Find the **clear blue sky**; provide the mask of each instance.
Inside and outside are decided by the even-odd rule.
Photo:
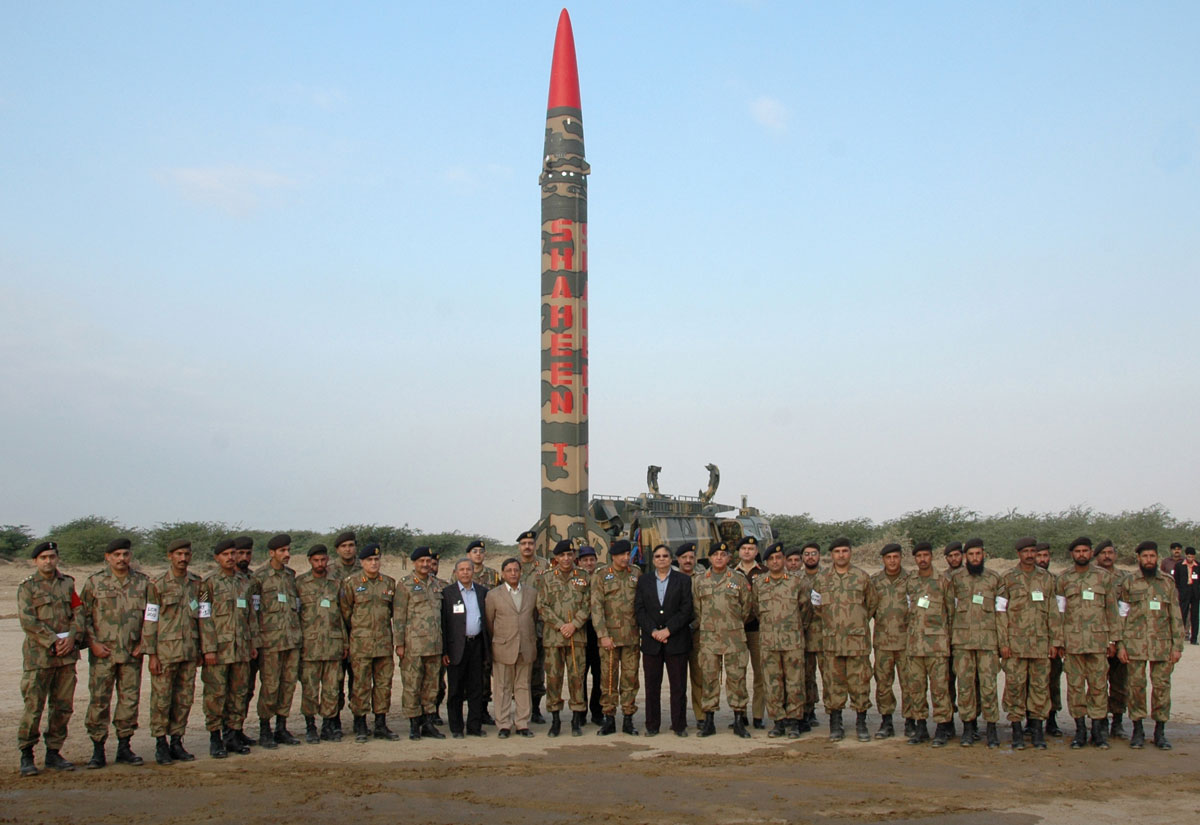
[[[941,504],[1048,511],[1081,503],[1112,512],[1161,502],[1182,518],[1200,518],[1196,313],[1200,295],[1200,6],[1194,3],[799,3],[755,2],[573,4],[590,178],[591,492],[636,495],[649,463],[663,465],[662,489],[694,495],[710,461],[721,465],[723,502],[744,493],[767,511],[881,519]],[[538,518],[539,191],[537,181],[557,3],[279,3],[13,3],[5,12],[0,49],[0,522],[46,526],[94,511],[141,526],[187,518],[318,529],[355,521],[512,536]]]

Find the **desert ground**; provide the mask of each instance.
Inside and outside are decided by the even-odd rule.
[[[76,771],[21,779],[17,772],[16,729],[23,704],[19,692],[22,634],[16,617],[15,588],[32,569],[23,561],[0,565],[0,680],[10,688],[0,694],[0,722],[11,746],[9,767],[0,770],[0,822],[41,823],[345,823],[591,823],[832,823],[865,822],[1022,824],[1027,823],[1186,823],[1200,815],[1200,648],[1188,646],[1174,674],[1172,751],[1132,750],[1121,740],[1109,750],[1070,751],[1066,739],[1051,739],[1048,751],[1010,751],[1002,720],[1002,749],[910,746],[902,740],[828,743],[824,727],[827,717],[818,707],[822,727],[797,741],[768,740],[763,730],[742,741],[728,732],[729,712],[720,713],[717,737],[598,737],[589,723],[583,737],[546,738],[544,726],[534,726],[536,738],[498,740],[492,727],[486,739],[322,743],[209,759],[198,687],[186,743],[197,756],[195,763],[156,766],[148,726],[149,673],[143,682],[141,720],[133,748],[148,761],[144,767],[113,765],[98,771],[83,770],[91,745],[82,723],[86,706],[86,659],[79,664],[75,710],[64,755],[79,766]],[[399,716],[400,675],[397,667],[390,727],[404,734],[408,725]],[[290,729],[302,732],[298,689]],[[81,582],[95,568],[63,568]],[[386,561],[385,573],[401,575],[399,562]],[[247,730],[254,736],[256,717],[252,704]],[[306,570],[305,559],[296,558],[292,566]]]

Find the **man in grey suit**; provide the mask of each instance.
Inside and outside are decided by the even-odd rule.
[[[529,727],[531,712],[530,673],[538,652],[534,620],[537,592],[531,583],[521,583],[521,564],[517,558],[508,558],[501,564],[502,583],[489,591],[485,600],[485,621],[491,642],[494,709],[499,738],[508,738],[514,728],[518,736],[533,737]]]

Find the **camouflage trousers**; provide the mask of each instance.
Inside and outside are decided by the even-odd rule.
[[[1149,674],[1151,690],[1151,703],[1150,716],[1154,722],[1169,722],[1171,706],[1171,675],[1175,665],[1168,661],[1151,661],[1131,659],[1128,666],[1128,699],[1129,715],[1132,722],[1144,719],[1147,715],[1146,666],[1149,665]]]
[[[997,677],[1000,667],[998,651],[956,648],[953,653],[955,673],[957,678],[958,710],[960,717],[965,721],[975,721],[981,714],[985,722],[998,723],[1000,714],[998,696]]]
[[[903,715],[906,719],[925,720],[931,718],[937,723],[952,722],[953,710],[949,687],[949,659],[945,656],[906,656],[902,676],[903,682],[902,693]],[[931,702],[933,716],[929,715]]]
[[[1108,712],[1120,714],[1126,711],[1127,698],[1128,666],[1120,661],[1118,657],[1108,657]]]
[[[1077,719],[1083,717],[1100,720],[1107,718],[1108,698],[1107,694],[1108,666],[1106,655],[1102,653],[1067,653],[1064,668],[1067,685],[1067,703],[1069,712],[1072,718]]]
[[[73,712],[73,702],[77,679],[75,662],[70,664],[58,667],[24,670],[20,682],[20,688],[24,703],[24,710],[18,727],[18,745],[20,749],[33,747],[38,741],[43,710],[48,704],[49,712],[44,740],[47,749],[60,750],[67,736],[68,723]]]
[[[722,672],[724,672],[726,696],[727,702],[732,710],[745,712],[748,702],[746,678],[746,672],[749,655],[747,650],[721,654],[706,651],[702,645],[698,659],[703,689],[702,713],[717,712],[720,702]]]
[[[765,704],[771,718],[777,721],[784,719],[800,719],[804,714],[806,699],[804,676],[805,658],[803,649],[791,650],[763,650],[761,656],[765,688]]]
[[[352,658],[353,686],[349,701],[351,712],[356,716],[364,716],[370,712],[379,715],[386,715],[390,709],[394,666],[394,658],[390,654],[385,656],[364,658]]]
[[[257,711],[260,721],[269,721],[274,717],[280,716],[287,717],[290,713],[299,676],[300,652],[299,647],[287,650],[260,651],[258,658],[260,683]]]
[[[618,702],[623,714],[631,716],[637,711],[636,698],[639,687],[639,666],[640,650],[638,644],[617,646],[610,650],[600,648],[601,700],[601,710],[606,715],[615,715]]]
[[[587,711],[584,699],[583,681],[586,653],[586,644],[583,638],[571,644],[556,646],[544,646],[545,686],[547,701],[547,711],[560,711],[564,705],[562,690],[564,678],[566,678],[570,711]],[[536,677],[531,677],[531,683],[536,685]]]
[[[118,738],[131,737],[138,726],[137,722],[142,678],[142,661],[140,657],[129,663],[113,663],[110,658],[102,659],[89,655],[89,701],[84,724],[91,739],[96,742],[103,742],[107,739],[110,716]],[[114,687],[116,694],[116,705],[114,713],[112,706]]]
[[[205,665],[202,670],[203,696],[206,730],[217,731],[224,727],[235,731],[242,730],[246,718],[247,696],[250,685],[250,661],[213,665]]]
[[[749,688],[751,671],[753,671],[753,689],[752,694],[748,688],[746,693],[750,698],[748,704],[752,712],[752,718],[759,719],[764,718],[766,691],[760,644],[759,631],[751,631],[745,633],[749,658],[749,667],[747,673],[747,687]]]
[[[339,689],[342,676],[342,661],[336,660],[320,660],[302,661],[300,665],[301,700],[301,710],[303,716],[313,716],[320,715],[326,718],[333,718],[338,712]]]
[[[819,699],[818,684],[818,667],[823,655],[819,651],[806,651],[805,656],[805,711],[813,711]]]
[[[864,712],[871,708],[870,691],[872,671],[869,655],[841,656],[826,652],[822,664],[822,674],[824,682],[824,706],[827,711],[839,711],[844,710],[848,697],[855,711]]]
[[[150,717],[150,733],[155,737],[168,735],[181,736],[185,733],[195,695],[195,681],[197,666],[195,660],[162,664],[162,672],[157,675],[151,674]]]
[[[437,654],[424,656],[407,655],[401,660],[402,694],[402,714],[409,719],[425,714],[432,714],[435,710],[443,658]]]
[[[893,684],[899,679],[902,704],[905,690],[905,681],[904,676],[906,655],[904,650],[885,650],[875,649],[874,654],[873,672],[875,683],[875,702],[881,716],[891,716],[896,712],[897,700]]]
[[[1010,722],[1023,722],[1027,715],[1032,719],[1044,720],[1049,716],[1051,705],[1049,693],[1049,682],[1050,660],[1042,657],[1034,658],[1009,657],[1002,662],[1005,675],[1005,686],[1003,696],[1004,709]]]
[[[691,694],[691,702],[694,715],[698,724],[704,718],[703,701],[704,697],[703,680],[699,662],[700,653],[698,645],[694,643],[689,651],[688,670]]]
[[[1057,657],[1049,660],[1049,694],[1052,708],[1052,712],[1058,712],[1063,708],[1061,690],[1064,660],[1063,657]]]

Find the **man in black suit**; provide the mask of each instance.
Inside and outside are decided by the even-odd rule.
[[[635,615],[642,634],[643,671],[645,676],[646,736],[653,736],[659,732],[661,721],[661,687],[663,668],[667,671],[670,695],[671,728],[680,738],[688,735],[685,710],[688,656],[692,642],[690,626],[693,612],[691,578],[671,568],[671,550],[665,545],[657,545],[651,554],[651,570],[638,579],[635,595]]]
[[[454,564],[454,578],[442,591],[442,629],[444,652],[443,661],[447,669],[447,707],[449,727],[453,738],[464,738],[464,728],[462,706],[465,698],[468,709],[465,730],[466,735],[486,736],[482,727],[485,665],[489,652],[486,625],[484,619],[487,588],[474,582],[474,564],[469,557],[463,557]]]
[[[1173,569],[1173,575],[1175,580],[1185,634],[1192,645],[1196,645],[1198,637],[1198,618],[1200,618],[1200,566],[1196,560],[1196,551],[1194,547],[1187,547],[1182,561],[1177,561]]]

